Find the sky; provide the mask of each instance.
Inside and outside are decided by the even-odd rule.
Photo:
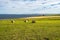
[[[59,13],[60,15],[60,0],[0,0],[0,14],[58,14]]]

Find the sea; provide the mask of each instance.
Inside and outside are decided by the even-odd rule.
[[[0,14],[0,19],[8,19],[19,18],[31,17],[36,16],[40,16],[40,14]]]

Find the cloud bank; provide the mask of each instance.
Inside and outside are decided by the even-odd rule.
[[[50,13],[60,13],[60,0],[0,0],[0,14],[32,14],[39,13],[37,14]]]

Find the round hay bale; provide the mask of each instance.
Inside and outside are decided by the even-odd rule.
[[[36,23],[36,21],[34,20],[32,20],[32,23]]]
[[[11,23],[14,23],[16,21],[12,20],[11,19]]]
[[[44,38],[44,40],[49,40],[49,38]]]
[[[25,23],[29,22],[29,20],[24,20]]]

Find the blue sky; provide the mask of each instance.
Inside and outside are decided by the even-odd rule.
[[[53,14],[60,13],[60,0],[0,0],[0,14]]]

